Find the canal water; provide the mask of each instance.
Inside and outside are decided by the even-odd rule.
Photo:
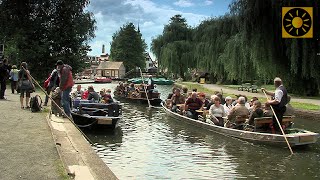
[[[183,123],[169,117],[160,109],[150,109],[145,105],[129,103],[123,102],[123,119],[120,121],[119,126],[114,132],[98,132],[86,131],[87,136],[95,143],[93,147],[97,153],[116,175],[120,179],[230,179],[247,178],[251,179],[255,178],[270,179],[320,179],[320,142],[305,148],[294,149],[295,154],[291,156],[288,148],[249,143],[238,139],[227,137]],[[320,121],[297,119],[295,121],[295,127],[303,128],[320,133]],[[163,100],[171,90],[171,86],[158,86],[159,91],[162,93]],[[114,90],[115,84],[94,84],[95,89],[108,88]]]

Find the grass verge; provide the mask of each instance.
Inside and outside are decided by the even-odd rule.
[[[55,161],[56,169],[59,175],[59,179],[65,180],[69,180],[71,179],[70,176],[69,177],[63,165],[61,160],[59,159]]]
[[[199,84],[195,84],[186,82],[178,82],[180,83],[175,83],[179,86],[184,86],[188,88],[190,90],[196,88],[197,88],[198,92],[203,92],[207,94],[214,94],[216,91],[206,88]],[[308,103],[291,102],[290,104],[295,108],[298,109],[307,110],[311,110],[313,111],[318,110],[318,111],[320,110],[320,106]],[[233,97],[234,99],[236,94],[230,94],[224,93],[223,95],[224,97],[229,96]],[[266,98],[263,98],[259,97],[259,101],[262,102],[266,102]],[[248,99],[250,99],[253,97],[248,96]],[[230,85],[233,86],[237,86],[235,85]],[[228,86],[230,86],[229,84]]]

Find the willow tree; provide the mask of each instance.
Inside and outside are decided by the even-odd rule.
[[[127,71],[128,71],[137,67],[144,68],[145,66],[145,53],[146,45],[142,37],[141,33],[137,30],[136,30],[134,25],[132,24],[134,23],[129,23],[124,25],[120,29],[120,30],[115,33],[114,32],[113,39],[111,44],[110,55],[112,61],[123,61]]]
[[[189,68],[194,66],[192,62],[194,58],[192,52],[192,29],[188,25],[185,18],[180,15],[176,15],[170,18],[169,24],[165,25],[163,32],[163,34],[159,36],[152,40],[151,49],[157,58],[161,69],[165,69],[168,73],[172,73],[176,75],[178,74],[181,78],[185,79],[185,73]]]

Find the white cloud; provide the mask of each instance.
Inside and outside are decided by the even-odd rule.
[[[110,52],[110,44],[112,40],[112,35],[122,27],[125,23],[132,22],[137,28],[138,22],[139,24],[141,33],[146,42],[149,47],[153,38],[162,33],[164,25],[169,23],[171,17],[177,14],[181,14],[187,21],[190,26],[195,26],[199,24],[201,20],[208,18],[208,16],[199,14],[191,13],[187,13],[173,9],[173,8],[167,5],[163,5],[157,4],[150,0],[121,0],[117,1],[111,0],[93,0],[90,5],[88,9],[89,10],[94,13],[97,23],[96,37],[89,44],[92,50],[89,54],[92,55],[101,55],[101,50],[102,44],[105,44],[107,52]],[[103,5],[107,4],[108,6]]]
[[[180,0],[173,3],[177,6],[184,7],[190,7],[194,5],[194,3],[193,3],[189,0]]]
[[[205,0],[204,4],[206,5],[210,5],[213,4],[213,0]]]

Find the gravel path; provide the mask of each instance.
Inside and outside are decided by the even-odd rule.
[[[41,180],[44,179],[60,179],[57,169],[60,159],[57,152],[49,126],[48,126],[45,113],[33,113],[29,110],[24,110],[20,109],[19,94],[11,94],[11,90],[7,89],[6,94],[7,100],[1,100],[0,103],[0,149],[0,180],[23,179]]]

